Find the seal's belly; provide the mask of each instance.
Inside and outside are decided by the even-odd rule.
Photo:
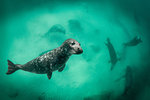
[[[48,72],[48,68],[46,67],[37,67],[39,68],[35,68],[31,71],[34,73],[40,74],[44,74]]]
[[[58,70],[63,64],[56,63],[52,62],[54,63],[50,62],[52,63],[48,63],[44,62],[46,63],[31,63],[25,64],[23,68],[21,69],[27,71],[34,73],[40,74],[44,74],[50,71],[52,72]]]
[[[33,65],[34,66],[24,66],[22,69],[22,70],[31,72],[39,74],[43,74],[47,73],[49,69],[48,68],[48,67],[37,66]]]
[[[67,61],[69,57],[65,57],[65,59],[63,56],[59,55],[55,56],[57,55],[53,56],[55,55],[43,55],[29,62],[24,65],[23,66],[22,70],[23,70],[39,74],[44,74],[49,72],[49,71],[53,72],[51,71],[55,71],[58,70],[65,62],[66,64],[66,60]]]
[[[60,69],[60,67],[64,64],[57,64],[51,67],[52,72],[53,71],[57,71],[56,70]]]

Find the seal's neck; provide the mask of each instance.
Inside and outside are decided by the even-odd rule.
[[[65,57],[66,56],[67,57],[69,57],[73,54],[70,53],[70,49],[66,46],[65,45],[61,45],[58,49],[61,55]]]

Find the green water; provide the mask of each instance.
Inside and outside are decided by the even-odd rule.
[[[7,0],[1,1],[0,34],[0,47],[1,45],[0,54],[0,100],[85,100],[150,100],[150,77],[149,79],[150,64],[149,31],[150,14],[149,9],[149,2],[145,0],[144,1],[140,0],[117,0],[81,1],[75,1],[39,0],[33,0],[29,1],[23,0]],[[39,56],[43,52],[47,50],[51,50],[61,45],[67,38],[72,38],[78,41],[83,49],[83,54],[79,55],[73,55],[68,61],[65,68],[62,72],[54,71],[51,80],[48,80],[47,75],[30,73],[25,71],[19,70],[9,76],[5,74],[8,68],[7,63],[7,59],[9,59],[15,63],[19,64],[23,64]],[[127,65],[131,66],[133,75],[133,84],[128,95],[121,96],[125,89],[126,80],[123,78],[117,82],[116,80],[125,75]],[[109,62],[110,58],[108,50],[105,43],[108,36],[116,51],[117,57],[121,59],[116,64],[112,72],[110,69],[111,65]],[[123,43],[131,40],[136,36],[140,36],[143,42],[133,47],[124,48]],[[59,24],[60,28],[52,28],[53,26]]]

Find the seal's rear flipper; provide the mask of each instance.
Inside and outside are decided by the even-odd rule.
[[[13,73],[19,69],[18,65],[19,67],[20,65],[19,64],[15,64],[13,63],[9,60],[7,60],[8,62],[8,70],[6,74],[8,75]]]
[[[50,81],[52,74],[52,72],[48,72],[47,75],[47,76]]]

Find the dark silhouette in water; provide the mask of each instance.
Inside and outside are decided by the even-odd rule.
[[[142,42],[141,38],[137,36],[136,35],[133,39],[126,43],[124,43],[124,46],[135,46]]]
[[[125,76],[125,91],[124,89],[123,95],[128,95],[128,93],[132,87],[133,83],[133,72],[131,67],[129,66],[127,66]]]
[[[65,34],[66,32],[65,28],[61,25],[60,24],[56,24],[54,25],[49,29],[48,33],[57,32]]]
[[[125,75],[124,75],[115,81],[118,81],[124,78],[125,78],[125,88],[123,93],[122,96],[124,96],[128,95],[128,94],[131,89],[133,85],[133,71],[131,67],[129,66],[127,66],[125,73]]]
[[[109,61],[111,64],[111,71],[113,69],[119,59],[117,57],[116,51],[115,50],[112,44],[113,43],[111,43],[109,38],[107,38],[107,43],[104,44],[107,46],[109,53],[110,57],[110,61]]]
[[[76,40],[72,39],[67,39],[67,40],[63,42],[63,44],[59,47],[55,49],[51,50],[53,51],[48,52],[43,55],[36,58],[30,61],[23,65],[17,64],[13,64],[9,59],[8,62],[8,70],[6,74],[8,74],[8,75],[13,73],[19,69],[30,72],[40,74],[47,74],[49,80],[51,78],[52,74],[53,71],[58,70],[59,72],[63,71],[64,68],[67,61],[72,54],[81,54],[83,51],[81,47],[80,46],[80,45]]]
[[[38,100],[46,100],[46,96],[44,91],[43,93],[42,93],[38,96]]]
[[[76,33],[80,33],[83,32],[83,29],[80,22],[78,20],[74,19],[71,19],[68,21],[68,25],[70,32]]]
[[[57,43],[58,43],[58,44],[63,42],[65,38],[64,38],[66,33],[66,29],[60,24],[53,24],[55,25],[51,26],[49,30],[45,33],[44,32],[42,38],[44,38],[48,40],[48,42],[53,43],[51,42]],[[60,41],[57,41],[58,40]]]
[[[97,95],[95,95],[89,96],[84,98],[84,100],[112,100],[112,99],[111,95],[112,97],[112,92],[110,91],[106,92],[104,92]]]
[[[7,95],[11,98],[16,98],[19,94],[16,90],[14,93],[10,93]]]

